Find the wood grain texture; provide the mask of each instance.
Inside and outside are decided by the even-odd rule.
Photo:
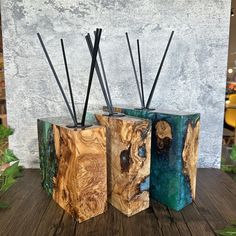
[[[168,151],[171,144],[172,138],[172,129],[169,123],[163,120],[159,120],[155,125],[155,133],[157,140],[156,147],[157,145],[157,152],[166,151]]]
[[[191,191],[192,195],[192,199],[195,199],[196,189],[196,181],[197,169],[198,149],[198,145],[200,126],[200,122],[199,120],[195,123],[189,122],[187,128],[183,151],[182,153],[183,163],[184,164],[183,171],[185,175],[189,176]]]
[[[108,171],[108,201],[115,207],[123,213],[129,216],[133,215],[149,207],[149,185],[150,173],[151,129],[151,123],[147,120],[138,119],[133,117],[109,117],[99,114],[95,114],[99,124],[107,127],[107,139]]]
[[[106,209],[107,193],[107,176],[106,153],[106,132],[104,127],[94,127],[83,130],[79,129],[75,130],[55,125],[53,125],[54,138],[58,170],[56,175],[53,180],[54,181],[53,196],[54,200],[64,209],[76,219],[80,222],[90,219],[90,218],[103,213]]]
[[[40,184],[40,175],[38,170],[24,170],[23,173],[24,176],[18,179],[16,184],[6,192],[1,199],[1,201],[9,203],[10,207],[9,209],[0,209],[0,235],[12,235],[16,236],[21,235],[34,235],[33,232],[42,218],[46,208],[47,208],[51,200],[51,199],[42,188]]]
[[[123,113],[129,116],[142,118],[151,120],[152,122],[151,168],[150,181],[150,197],[164,204],[170,208],[178,211],[185,207],[192,202],[195,196],[196,182],[196,177],[197,171],[196,166],[198,154],[198,144],[199,128],[200,114],[196,113],[193,114],[184,112],[168,111],[165,112],[156,110],[155,111],[143,110],[138,110],[130,108],[122,108],[116,107],[115,110]]]
[[[46,193],[40,186],[40,175],[39,170],[30,170],[24,170],[24,176],[18,179],[17,183],[5,193],[0,195],[1,200],[9,203],[11,207],[7,209],[0,210],[0,235],[28,236],[41,235],[61,235],[72,236],[76,235],[83,236],[141,236],[145,235],[150,236],[172,236],[179,235],[183,236],[196,235],[215,235],[214,230],[222,229],[236,219],[236,183],[226,174],[219,170],[211,169],[198,169],[197,180],[198,178],[196,199],[194,204],[188,206],[183,210],[179,212],[173,211],[154,201],[152,203],[150,208],[132,217],[127,217],[110,205],[105,213],[80,224],[74,220],[70,215],[65,213],[58,205],[48,197]]]

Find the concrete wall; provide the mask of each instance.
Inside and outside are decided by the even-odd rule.
[[[36,119],[42,117],[64,115],[68,113],[39,43],[35,33],[40,32],[43,38],[60,77],[66,88],[66,80],[59,38],[64,38],[72,81],[75,91],[75,99],[78,110],[82,111],[82,106],[85,96],[90,64],[90,57],[84,37],[87,32],[91,32],[97,27],[103,28],[101,47],[113,98],[115,104],[139,105],[138,94],[136,88],[124,33],[128,30],[133,47],[136,51],[136,38],[140,38],[142,54],[145,94],[149,93],[171,31],[175,29],[175,34],[153,98],[153,105],[162,109],[169,109],[201,113],[201,128],[199,166],[219,168],[220,164],[223,120],[229,24],[231,0],[164,0],[103,0],[99,1],[87,0],[83,1],[49,0],[39,1],[21,0],[2,0],[2,11],[6,83],[7,91],[7,105],[9,125],[15,128],[15,133],[10,139],[10,145],[25,167],[38,167],[38,153]],[[104,100],[95,77],[91,93],[89,109],[93,110],[104,105]]]

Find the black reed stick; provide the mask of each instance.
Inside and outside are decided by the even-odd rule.
[[[169,46],[171,42],[174,32],[173,30],[170,36],[169,40],[164,53],[163,57],[158,70],[157,74],[152,87],[150,94],[148,98],[148,100],[146,104],[146,109],[149,109],[150,104],[153,96],[156,85],[161,71],[162,67],[164,63],[167,52],[168,52]]]
[[[37,35],[38,37],[44,52],[50,67],[53,73],[59,88],[63,97],[70,114],[76,128],[77,126],[77,120],[75,118],[71,109],[68,101],[65,94],[60,82],[60,81],[54,68],[50,58],[47,51],[40,34],[38,32]]]
[[[139,63],[139,67],[140,79],[141,89],[142,99],[143,109],[145,106],[144,92],[143,83],[142,71],[141,62],[141,58],[140,47],[139,40],[137,40],[138,57]]]
[[[132,51],[129,39],[128,33],[126,31],[125,35],[126,33],[126,37],[127,41],[130,54],[132,64],[134,73],[137,86],[140,99],[141,105],[143,108],[145,105],[144,103],[143,105],[142,98],[139,85],[137,74],[134,62]]]
[[[97,29],[96,32],[95,36],[95,40],[94,47],[92,53],[92,58],[90,70],[88,85],[86,97],[83,113],[81,122],[82,128],[85,124],[85,121],[87,110],[88,103],[90,91],[92,83],[93,73],[94,75],[94,70],[96,63],[96,59],[99,46],[100,39],[101,37],[102,29]]]
[[[97,60],[95,62],[95,67],[98,79],[99,79],[99,81],[105,101],[107,105],[110,116],[111,115],[113,114],[113,110],[110,103],[104,86],[103,81]],[[93,55],[93,51],[94,49],[90,35],[91,34],[87,34],[85,38],[86,38],[86,40],[91,56]]]
[[[98,51],[100,63],[101,65],[103,76],[106,88],[107,95],[109,100],[110,105],[112,109],[112,111],[114,111],[111,97],[109,88],[108,84],[105,70],[102,57],[100,47]]]
[[[72,107],[74,116],[76,121],[77,121],[77,117],[76,114],[74,101],[72,89],[71,84],[69,73],[67,62],[65,50],[64,45],[63,39],[61,39],[61,44],[63,55],[64,62],[66,73],[68,84],[70,94],[71,102]]]

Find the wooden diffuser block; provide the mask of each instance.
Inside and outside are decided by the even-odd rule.
[[[126,115],[148,119],[152,120],[152,141],[151,162],[150,197],[175,210],[180,210],[192,202],[195,198],[198,151],[198,145],[200,122],[200,114],[181,113],[170,111],[163,111],[157,110],[153,111],[129,109],[130,108],[121,108],[117,107],[115,111],[125,113]]]
[[[107,174],[106,151],[106,131],[105,127],[99,126],[94,126],[84,129],[76,129],[68,128],[58,119],[53,119],[42,119],[38,120],[38,128],[39,148],[40,164],[42,176],[42,185],[44,188],[62,208],[80,222],[87,220],[102,213],[106,210],[107,194]]]
[[[108,201],[116,208],[126,215],[131,216],[149,207],[149,193],[150,171],[150,167],[151,125],[150,121],[131,117],[119,117],[105,116],[101,114],[94,114],[99,124],[107,127],[107,145],[108,167]]]

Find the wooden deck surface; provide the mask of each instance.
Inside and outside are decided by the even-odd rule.
[[[8,191],[0,196],[0,201],[6,201],[11,205],[11,209],[0,210],[0,236],[35,235],[44,236],[55,235],[106,236],[113,236],[118,235],[133,236],[168,235],[172,236],[185,235],[187,236],[192,235],[200,236],[209,235],[215,235],[214,230],[221,229],[231,222],[236,220],[236,183],[227,175],[219,170],[211,169],[199,169],[198,173],[196,201],[180,212],[175,212],[163,206],[156,202],[152,201],[152,206],[148,209],[132,217],[128,218],[109,205],[108,211],[104,214],[80,224],[78,224],[53,201],[47,195],[41,187],[40,180],[40,175],[38,170],[24,170],[24,176]]]

